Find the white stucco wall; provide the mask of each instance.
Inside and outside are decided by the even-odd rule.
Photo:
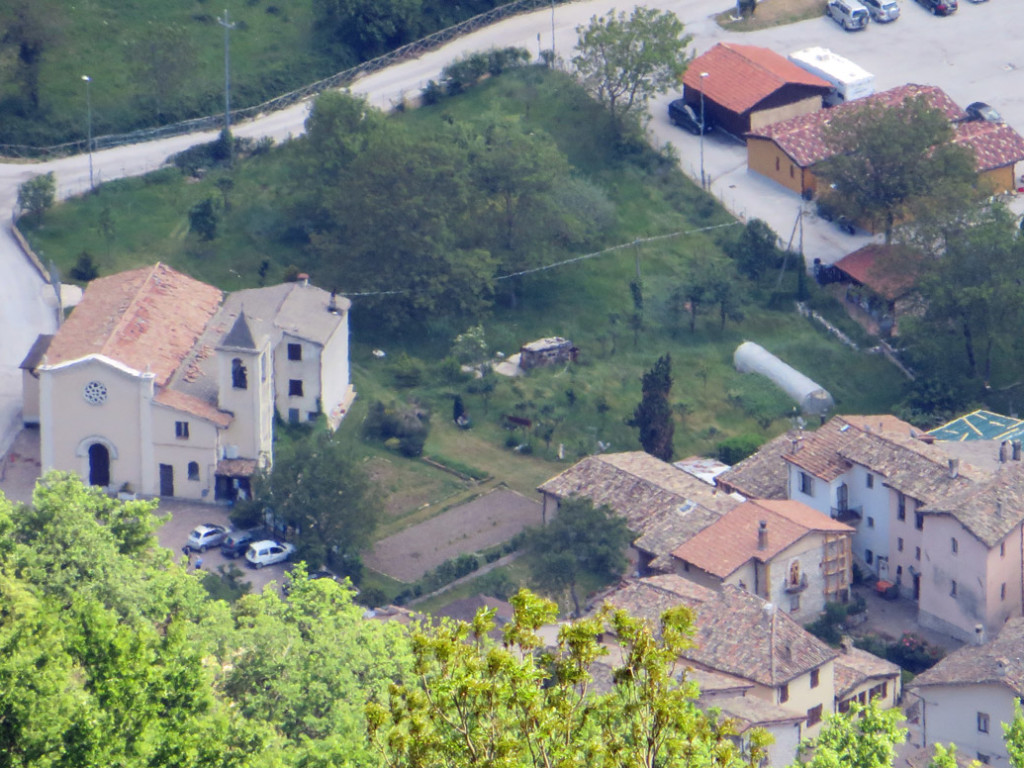
[[[152,419],[153,375],[134,371],[102,356],[92,356],[76,361],[40,369],[41,461],[43,471],[53,468],[77,473],[89,481],[89,444],[104,443],[110,454],[110,488],[116,489],[126,482],[143,494],[156,494],[152,444]],[[98,405],[87,402],[83,393],[87,384],[96,381],[107,388],[106,400]]]
[[[877,578],[894,581],[894,569],[890,547],[891,527],[891,489],[884,485],[882,477],[859,465],[854,465],[842,480],[847,483],[849,506],[861,509],[861,519],[856,525],[852,545],[853,552],[860,560],[867,562],[868,552],[872,553],[870,567]],[[869,478],[872,487],[868,488]]]
[[[153,430],[154,460],[157,467],[157,482],[159,487],[159,464],[167,464],[173,467],[174,496],[180,498],[212,500],[214,491],[214,471],[217,459],[218,437],[216,426],[194,415],[154,403]],[[188,439],[176,437],[176,425],[179,421],[188,423]],[[188,463],[195,461],[199,466],[199,480],[190,480],[188,474]]]
[[[274,377],[272,360],[268,341],[263,339],[260,352],[247,352],[236,350],[218,350],[217,355],[219,391],[218,398],[219,407],[234,414],[232,422],[221,439],[222,446],[237,446],[239,458],[259,459],[272,456],[272,434],[274,403],[273,393]],[[247,389],[235,389],[232,384],[232,361],[236,358],[241,359],[247,370]]]
[[[291,421],[290,414],[292,408],[298,412],[298,422],[314,420],[321,411],[321,346],[286,333],[274,350],[275,398],[277,411],[285,421]],[[294,379],[302,382],[302,396],[290,395],[290,383]],[[299,345],[301,352],[301,360],[291,360],[288,355],[289,345]]]
[[[960,754],[969,759],[976,759],[980,754],[989,756],[989,764],[998,768],[1008,768],[1009,762],[1004,742],[1001,723],[1012,721],[1014,694],[1008,687],[992,684],[958,685],[926,686],[914,689],[914,693],[923,700],[922,723],[923,737],[926,745],[956,743]],[[978,713],[987,713],[989,717],[988,733],[978,731]]]
[[[818,667],[818,685],[811,688],[811,670],[788,682],[788,699],[785,703],[780,700],[781,689],[757,685],[748,694],[793,712],[806,715],[809,710],[820,704],[822,708],[822,721],[812,726],[807,726],[804,720],[801,725],[801,738],[812,738],[818,735],[825,716],[834,711],[834,666],[831,660]]]
[[[347,311],[342,313],[341,322],[323,347],[320,373],[323,410],[329,414],[341,404],[350,399],[349,393],[351,388],[349,361],[349,320]]]

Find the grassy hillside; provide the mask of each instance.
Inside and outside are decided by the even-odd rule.
[[[623,148],[614,141],[601,114],[567,77],[536,68],[490,79],[464,95],[395,118],[426,132],[448,122],[491,111],[520,115],[525,124],[549,132],[565,152],[575,172],[601,187],[616,207],[615,221],[604,237],[605,247],[665,233],[692,233],[616,251],[522,278],[516,307],[498,305],[482,320],[490,350],[511,354],[527,341],[554,334],[571,338],[581,351],[577,365],[535,371],[525,379],[500,379],[490,397],[473,392],[473,384],[441,365],[454,339],[470,322],[439,316],[426,323],[396,331],[370,324],[354,300],[352,362],[361,400],[416,400],[434,409],[433,430],[425,450],[527,490],[563,465],[555,462],[560,445],[566,461],[599,449],[637,449],[636,431],[624,423],[640,398],[639,377],[662,353],[672,354],[677,456],[711,452],[724,437],[745,433],[765,439],[789,426],[793,405],[770,383],[734,372],[731,361],[734,348],[745,339],[759,342],[833,392],[839,412],[887,412],[900,395],[901,377],[882,357],[850,351],[793,311],[797,277],[791,266],[776,292],[777,271],[758,285],[745,285],[744,321],[721,326],[716,313],[701,314],[692,335],[685,320],[672,312],[669,300],[692,262],[720,254],[720,242],[737,234],[740,226],[697,232],[733,219],[680,173],[674,163],[640,147]],[[303,242],[287,229],[287,192],[301,182],[293,171],[298,142],[245,161],[232,171],[211,171],[200,182],[168,168],[145,178],[115,182],[48,212],[41,227],[23,221],[32,244],[67,274],[82,251],[90,253],[104,274],[160,260],[228,290],[257,284],[262,261],[267,284],[280,280],[288,265],[304,266]],[[188,232],[188,209],[197,201],[218,192],[217,179],[229,173],[233,183],[218,238],[206,244]],[[634,335],[630,286],[639,264],[644,286],[643,328]],[[449,423],[454,395],[461,394],[475,425],[467,432]],[[535,427],[510,434],[501,424],[505,414],[529,419]],[[530,445],[531,457],[511,452],[505,444]],[[383,361],[370,355],[375,347],[387,351]],[[419,377],[401,376],[411,367]]]

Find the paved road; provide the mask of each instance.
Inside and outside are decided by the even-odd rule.
[[[907,82],[940,85],[961,105],[978,99],[995,105],[1017,130],[1024,130],[1024,54],[1017,38],[1024,25],[1024,2],[963,3],[958,15],[936,19],[910,0],[903,0],[903,18],[891,25],[871,25],[864,32],[846,33],[825,17],[740,36],[714,24],[713,15],[731,4],[728,0],[646,0],[646,5],[674,11],[686,23],[698,54],[724,39],[769,47],[783,54],[812,45],[823,45],[851,58],[875,74],[879,90]],[[20,410],[20,374],[17,367],[38,333],[52,332],[56,321],[49,290],[25,260],[11,236],[6,213],[0,213],[0,262],[3,266],[0,300],[0,453],[9,445]],[[533,51],[551,46],[552,13],[546,10],[510,19],[457,40],[442,48],[359,80],[351,89],[385,109],[418,92],[429,79],[436,79],[446,63],[468,52],[496,46],[518,45]],[[801,202],[789,192],[746,171],[743,148],[713,136],[705,140],[705,166],[712,179],[712,190],[736,215],[764,218],[785,241],[791,237]],[[215,133],[204,133],[95,152],[94,174],[98,183],[157,169],[170,155],[196,143],[213,140]],[[0,164],[0,212],[12,211],[19,184],[36,174],[55,171],[60,198],[81,194],[89,189],[88,159],[83,155],[42,163]],[[803,232],[805,255],[832,262],[868,239],[847,236],[813,217],[805,217]],[[554,12],[555,52],[564,60],[570,57],[578,25],[616,5],[612,0],[587,1],[559,7]],[[302,133],[308,102],[234,127],[236,134],[251,137],[271,136],[280,142]],[[669,125],[665,116],[668,95],[654,104],[650,134],[654,142],[670,141],[678,148],[683,168],[696,178],[699,174],[698,139]]]

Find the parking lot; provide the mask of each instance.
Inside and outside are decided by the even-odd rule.
[[[687,31],[694,36],[693,48],[698,55],[722,41],[766,47],[784,56],[808,46],[823,46],[853,61],[874,74],[876,92],[911,82],[939,86],[962,107],[976,100],[991,103],[1018,132],[1024,133],[1024,51],[1018,38],[1024,25],[1024,3],[993,1],[977,4],[961,0],[959,12],[947,17],[936,17],[912,0],[901,0],[901,18],[888,24],[870,23],[865,30],[848,32],[824,16],[799,23],[741,34],[722,29],[711,17],[691,21],[684,1],[672,9],[687,21]],[[711,190],[733,213],[745,219],[756,217],[766,220],[786,244],[792,237],[795,249],[801,235],[795,223],[802,206],[807,209],[802,221],[804,253],[809,264],[816,257],[829,264],[873,239],[865,233],[850,236],[812,214],[813,204],[805,204],[796,194],[746,169],[746,153],[743,143],[712,132],[704,138],[704,167],[711,180]],[[659,98],[652,106],[653,119],[648,130],[656,143],[670,142],[677,148],[684,171],[697,180],[700,176],[700,139],[668,123],[667,104],[681,95],[676,90]],[[1024,199],[1019,195],[1010,205],[1019,213],[1024,211]]]

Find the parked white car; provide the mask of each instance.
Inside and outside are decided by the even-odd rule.
[[[250,545],[244,556],[251,567],[258,568],[287,561],[295,551],[295,546],[290,543],[271,540],[261,540]]]
[[[204,524],[198,526],[190,532],[186,546],[191,551],[205,552],[209,548],[215,547],[220,545],[229,532],[228,528],[222,525],[214,524]]]

